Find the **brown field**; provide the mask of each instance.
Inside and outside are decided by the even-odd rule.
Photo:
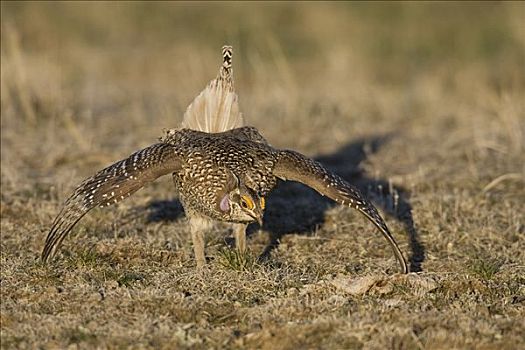
[[[1,349],[65,348],[272,349],[525,349],[525,5],[521,3],[269,3],[24,3],[1,2]],[[58,257],[46,266],[38,260],[48,229],[66,197],[83,178],[157,140],[164,128],[177,127],[188,104],[216,73],[223,43],[233,44],[236,85],[245,119],[277,147],[294,149],[316,158],[363,190],[377,204],[415,271],[407,276],[396,275],[397,265],[385,240],[364,218],[351,209],[339,207],[300,184],[282,183],[269,198],[264,227],[250,230],[248,255],[238,257],[231,248],[233,234],[221,223],[207,238],[209,263],[203,271],[196,271],[188,228],[170,177],[164,177],[116,207],[94,210],[83,219],[65,241]]]

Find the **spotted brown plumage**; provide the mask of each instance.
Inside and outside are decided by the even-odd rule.
[[[270,147],[265,143],[261,142],[263,139],[261,135],[254,136],[254,128],[244,127],[225,132],[213,134],[184,129],[175,132],[163,140],[179,149],[183,149],[184,165],[182,171],[173,174],[175,184],[183,203],[216,220],[231,221],[227,212],[217,210],[219,199],[225,192],[231,190],[227,185],[231,181],[230,177],[235,176],[250,189],[260,196],[265,196],[275,186],[276,178],[270,174],[275,162],[275,156]]]
[[[313,188],[322,194],[341,204],[357,209],[376,225],[391,244],[403,272],[407,271],[406,264],[400,251],[383,220],[373,205],[363,197],[359,191],[336,175],[330,173],[320,164],[296,152],[273,149],[254,128],[244,127],[220,133],[207,133],[187,129],[171,130],[161,143],[148,147],[101,171],[91,178],[83,182],[68,201],[56,220],[46,242],[43,257],[44,261],[80,218],[93,207],[113,204],[133,193],[147,183],[162,175],[173,173],[174,181],[181,200],[187,211],[194,212],[213,219],[228,222],[241,222],[232,217],[220,208],[220,200],[238,184],[234,178],[251,190],[254,194],[263,198],[275,187],[278,179],[298,181]]]
[[[245,247],[245,228],[248,223],[256,221],[261,222],[265,206],[264,197],[276,186],[278,179],[298,181],[341,204],[355,208],[367,217],[381,231],[392,247],[404,274],[408,271],[403,255],[375,207],[355,188],[339,177],[325,169],[321,164],[293,151],[281,150],[271,147],[261,134],[253,127],[234,127],[243,122],[237,107],[237,96],[233,89],[231,62],[232,47],[223,47],[223,62],[218,75],[201,93],[188,108],[182,128],[168,130],[160,142],[137,152],[128,157],[100,171],[90,178],[82,182],[67,201],[55,220],[47,237],[42,257],[45,262],[54,254],[66,236],[74,226],[88,211],[97,206],[107,206],[118,202],[163,175],[172,174],[175,187],[189,220],[197,266],[203,266],[205,261],[204,248],[204,232],[210,228],[213,220],[233,223],[237,247],[242,252]]]
[[[55,220],[47,237],[41,258],[45,261],[53,255],[63,240],[77,222],[89,211],[98,206],[105,207],[119,202],[132,194],[148,183],[163,175],[177,171],[180,167],[180,158],[172,145],[164,143],[158,143],[134,153],[128,157],[104,169],[82,182],[64,204],[63,208]]]

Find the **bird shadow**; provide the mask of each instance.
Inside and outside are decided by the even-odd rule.
[[[318,156],[314,158],[326,167],[356,187],[388,216],[398,221],[405,229],[411,252],[409,258],[410,272],[422,272],[422,264],[426,256],[425,247],[421,242],[419,233],[413,219],[409,192],[401,186],[394,185],[385,179],[379,179],[370,177],[360,168],[360,164],[366,160],[367,156],[376,152],[392,138],[392,134],[383,135],[358,139],[348,143],[331,154]],[[337,203],[319,195],[316,191],[301,184],[293,182],[280,182],[267,198],[267,206],[264,223],[262,228],[270,233],[269,243],[260,256],[261,261],[267,261],[272,251],[279,246],[281,238],[288,234],[309,235],[325,223],[325,213]],[[184,210],[178,199],[168,200],[152,201],[145,207],[148,211],[147,222],[174,221],[183,216]],[[249,225],[247,232],[248,237],[258,230],[256,225]]]
[[[409,258],[410,272],[422,272],[422,264],[425,259],[425,248],[421,241],[413,219],[409,192],[404,188],[393,184],[385,179],[379,179],[370,177],[360,168],[360,164],[365,161],[368,155],[375,153],[393,138],[393,134],[377,136],[358,139],[348,143],[331,154],[318,156],[314,159],[356,187],[388,216],[393,218],[402,224],[406,232],[411,252]],[[324,223],[326,211],[338,204],[318,194],[313,190],[300,184],[291,182],[281,182],[268,198],[268,207],[263,228],[270,232],[270,242],[261,255],[261,259],[266,259],[279,244],[281,238],[288,233],[309,234]],[[290,205],[290,198],[293,198],[293,205]]]
[[[165,200],[156,200],[152,201],[146,205],[147,214],[146,223],[164,222],[168,221],[169,222],[176,221],[184,216],[184,209],[181,202],[176,198],[175,199]]]

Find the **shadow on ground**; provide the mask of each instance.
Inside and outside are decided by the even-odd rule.
[[[320,156],[315,159],[359,189],[378,207],[382,209],[384,213],[400,222],[404,226],[410,245],[411,253],[409,260],[411,272],[418,272],[422,270],[421,265],[425,258],[425,248],[422,244],[412,216],[412,206],[409,200],[409,194],[404,188],[391,185],[386,179],[374,179],[367,176],[359,167],[369,154],[377,152],[381,146],[388,142],[393,135],[385,135],[374,137],[359,139],[349,143],[332,154]],[[271,251],[278,246],[281,238],[288,233],[309,235],[318,227],[324,223],[326,211],[335,205],[333,201],[321,196],[313,190],[301,184],[290,182],[280,182],[276,189],[268,196],[263,229],[270,231],[270,242],[261,255],[262,260],[269,258]],[[183,209],[178,199],[172,200],[152,201],[147,207],[149,212],[147,222],[174,221],[183,216]],[[252,234],[257,228],[255,224],[248,227],[248,235]]]

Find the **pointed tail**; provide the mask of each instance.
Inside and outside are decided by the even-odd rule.
[[[223,62],[219,70],[218,76],[207,85],[188,107],[183,117],[182,127],[210,133],[217,133],[240,127],[244,125],[243,118],[239,110],[238,97],[234,90],[232,60],[233,50],[231,46],[222,46],[222,53]]]

